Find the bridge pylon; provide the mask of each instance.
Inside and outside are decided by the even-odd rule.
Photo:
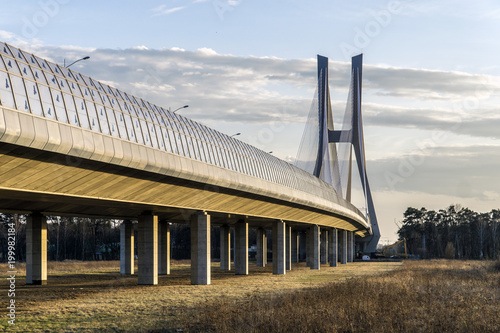
[[[364,195],[366,209],[365,214],[371,225],[372,234],[360,240],[363,252],[375,252],[380,236],[380,232],[366,169],[365,151],[362,118],[362,54],[352,57],[350,89],[342,129],[337,131],[334,128],[328,80],[328,58],[318,55],[317,59],[318,67],[318,85],[297,158],[297,165],[333,186],[337,193],[351,203],[352,167],[353,151],[355,157]],[[339,155],[346,154],[345,161],[340,160]],[[348,144],[341,148],[339,144]]]

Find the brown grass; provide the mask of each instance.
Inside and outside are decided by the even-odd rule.
[[[216,263],[212,269],[212,286],[191,286],[189,275],[189,261],[173,262],[171,275],[159,277],[159,286],[137,286],[137,276],[125,277],[118,273],[119,262],[75,262],[49,263],[48,286],[25,286],[22,266],[18,267],[16,294],[17,326],[10,327],[2,310],[0,330],[23,332],[91,332],[95,331],[112,332],[206,332],[334,332],[338,331],[367,332],[496,332],[500,326],[498,314],[500,272],[493,269],[493,263],[453,261],[442,260],[398,263],[352,263],[335,268],[323,266],[320,271],[313,271],[300,264],[294,265],[293,270],[284,276],[272,275],[272,267],[260,268],[250,265],[250,276],[235,276],[233,272],[220,272]],[[2,279],[0,289],[6,291],[6,282]],[[0,271],[7,272],[6,265],[0,265]]]

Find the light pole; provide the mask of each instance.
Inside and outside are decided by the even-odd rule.
[[[241,133],[237,133],[232,135],[229,137],[234,137],[240,135],[241,135]]]
[[[181,107],[180,107],[173,111],[171,112],[175,113],[179,110],[182,109],[190,107],[188,106],[190,105],[185,105]]]
[[[80,61],[85,60],[87,60],[91,57],[87,56],[85,57],[84,57],[73,62],[67,66],[65,64],[65,58],[64,61],[64,67],[68,68],[74,64]]]

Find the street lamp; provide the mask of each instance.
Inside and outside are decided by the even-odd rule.
[[[80,61],[85,60],[87,60],[91,57],[87,56],[85,57],[84,57],[73,62],[70,65],[66,66],[65,63],[65,58],[64,61],[64,67],[68,68],[74,64]]]
[[[240,135],[241,135],[241,133],[237,133],[232,135],[229,137],[234,137]]]
[[[175,113],[179,110],[182,109],[190,107],[188,106],[190,105],[185,105],[181,107],[180,107],[173,111],[173,113]]]

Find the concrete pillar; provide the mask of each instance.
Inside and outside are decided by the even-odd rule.
[[[139,216],[138,221],[138,284],[141,285],[157,285],[158,281],[158,216],[151,214],[146,214]]]
[[[299,261],[299,235],[297,231],[292,230],[291,235],[291,261],[294,263],[298,263]]]
[[[46,285],[47,281],[47,228],[46,217],[38,213],[33,213],[35,214],[28,215],[26,229],[26,284],[41,285]]]
[[[310,229],[306,231],[306,265],[307,267],[311,267],[312,266],[313,256],[312,257],[313,250],[312,245],[313,243],[312,238],[312,234],[311,229]]]
[[[248,222],[244,220],[239,220],[235,226],[235,274],[240,275],[248,275]]]
[[[306,260],[307,262],[307,233],[301,232],[299,236],[299,261],[302,260]]]
[[[311,225],[308,232],[310,235],[309,240],[310,244],[308,245],[308,249],[310,249],[310,255],[308,255],[308,258],[310,258],[310,266],[308,266],[312,269],[320,269],[320,230],[319,226],[315,225]]]
[[[231,270],[231,243],[230,228],[227,224],[220,227],[220,270],[227,271]]]
[[[267,266],[268,262],[268,239],[266,230],[264,230],[264,234],[263,239],[264,239],[263,246],[263,267]]]
[[[131,220],[125,220],[120,226],[120,273],[129,275],[134,274],[134,226]]]
[[[272,251],[273,257],[273,274],[286,274],[286,263],[285,265],[286,257],[285,252],[286,248],[285,239],[286,229],[286,225],[282,220],[278,220],[273,223],[272,237],[273,245]]]
[[[338,252],[337,233],[337,229],[331,229],[328,234],[329,236],[329,244],[328,242],[329,248],[329,258],[330,266],[333,267],[337,267],[338,257]]]
[[[159,241],[158,239],[159,249],[158,256],[159,274],[166,275],[170,274],[170,262],[171,256],[170,252],[171,248],[170,239],[170,224],[166,221],[161,221],[158,228],[159,232]]]
[[[291,256],[292,256],[291,251],[291,238],[292,234],[291,230],[291,226],[286,225],[285,230],[286,231],[285,233],[286,253],[286,270],[291,270],[291,261],[292,263]]]
[[[321,264],[327,264],[328,262],[328,230],[324,229],[320,231],[322,232],[321,233],[320,247],[321,253],[320,258]]]
[[[191,284],[196,285],[208,285],[211,283],[210,238],[210,215],[204,212],[200,213],[194,214],[191,217]]]
[[[347,231],[347,262],[353,262],[353,232],[351,231]]]
[[[346,264],[348,255],[347,252],[347,230],[341,230],[340,233],[340,254],[341,258],[340,260],[341,264]]]
[[[264,260],[265,253],[264,250],[265,247],[264,244],[266,242],[265,231],[263,228],[258,228],[256,233],[257,235],[257,245],[256,243],[257,248],[256,259],[256,263],[257,267],[265,267]]]

